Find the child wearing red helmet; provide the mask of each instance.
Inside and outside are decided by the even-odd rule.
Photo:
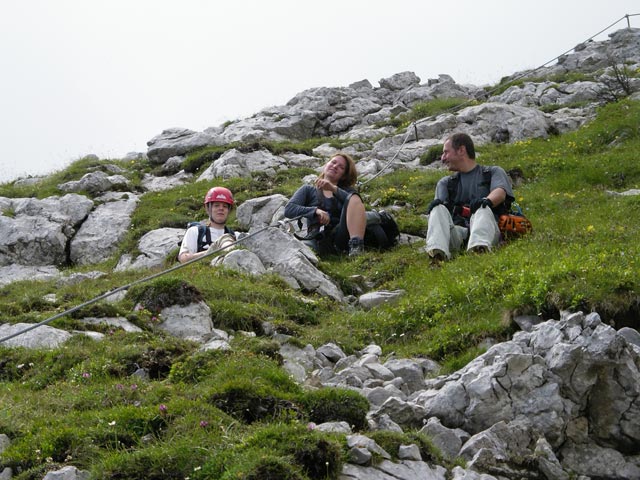
[[[233,196],[230,190],[224,187],[217,186],[210,189],[206,194],[203,203],[208,215],[208,219],[204,228],[198,224],[188,228],[182,241],[178,256],[178,260],[182,263],[204,256],[211,250],[224,249],[230,250],[236,241],[235,233],[225,224],[234,204]],[[219,255],[215,260],[222,259]]]

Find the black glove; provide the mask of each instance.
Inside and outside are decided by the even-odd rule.
[[[427,214],[431,214],[429,213],[433,210],[432,209],[439,205],[443,205],[445,203],[441,200],[439,199],[435,199],[429,203],[427,210]]]
[[[493,208],[493,203],[489,199],[485,197],[486,198],[481,198],[473,200],[470,205],[470,209],[472,214],[474,213],[480,208],[486,207]]]

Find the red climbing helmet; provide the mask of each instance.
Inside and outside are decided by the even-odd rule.
[[[205,205],[211,202],[221,202],[226,203],[233,208],[234,202],[233,196],[230,190],[224,187],[214,187],[209,190],[205,196],[204,201]]]

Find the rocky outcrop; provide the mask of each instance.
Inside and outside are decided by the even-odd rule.
[[[164,131],[147,142],[147,157],[152,164],[163,164],[170,158],[175,156],[184,154],[199,148],[217,144],[214,137],[204,132],[196,132],[188,129],[180,128],[171,128]]]
[[[289,199],[283,195],[278,194],[268,196],[255,198],[248,200],[237,208],[236,217],[240,227],[247,230],[252,227],[257,228],[275,224],[284,218],[284,208]]]
[[[242,153],[235,149],[231,149],[226,152],[198,177],[198,181],[207,180],[212,180],[217,177],[224,179],[236,177],[250,177],[252,173],[260,172],[268,176],[274,176],[278,170],[287,166],[285,160],[276,156],[265,150],[260,150],[248,153]]]
[[[556,64],[537,70],[534,75],[539,78],[546,78],[571,72],[590,73],[607,68],[613,63],[625,63],[629,65],[640,63],[640,28],[624,28],[611,33],[608,41],[590,41],[577,45],[572,52],[559,57]],[[527,74],[526,70],[513,75],[520,77]]]
[[[268,271],[272,271],[279,274],[291,287],[309,292],[315,292],[341,302],[345,300],[344,295],[333,280],[316,268],[318,260],[314,253],[305,244],[278,228],[272,227],[266,227],[242,243],[259,258]]]
[[[305,381],[318,385],[347,387],[361,392],[370,402],[370,428],[398,430],[420,428],[433,437],[448,458],[463,457],[468,461],[467,468],[480,472],[490,472],[506,478],[534,478],[542,472],[548,478],[573,478],[578,475],[600,478],[640,478],[640,347],[600,321],[598,314],[564,314],[559,321],[551,320],[531,326],[531,330],[518,332],[511,341],[495,345],[461,370],[446,376],[437,376],[438,365],[423,359],[392,359],[382,362],[380,348],[372,345],[357,355],[347,356],[335,345],[327,345],[315,350],[310,346],[300,349],[288,347],[281,350],[288,369],[299,372],[299,366],[307,372]]]
[[[358,169],[362,180],[401,168],[440,168],[439,161],[427,167],[420,165],[420,156],[429,148],[442,142],[453,131],[467,131],[478,144],[490,142],[513,142],[531,138],[545,138],[551,133],[564,133],[578,128],[594,116],[596,106],[607,91],[612,65],[617,62],[633,69],[640,65],[640,29],[624,29],[611,34],[609,41],[579,44],[573,52],[560,58],[556,65],[518,74],[518,79],[530,72],[529,80],[488,98],[484,88],[457,84],[452,77],[444,74],[424,82],[412,72],[401,72],[380,80],[377,88],[365,79],[344,87],[317,87],[300,92],[284,105],[266,108],[250,117],[199,132],[181,128],[169,128],[150,140],[146,154],[133,152],[125,157],[131,161],[147,160],[158,167],[155,174],[145,174],[140,187],[143,191],[156,192],[193,182],[194,176],[181,170],[188,153],[207,146],[220,146],[236,142],[249,143],[262,140],[296,141],[323,136],[357,140],[356,144],[344,149],[358,160]],[[59,184],[59,190],[103,196],[93,200],[75,193],[41,200],[0,198],[0,268],[11,266],[10,276],[1,278],[4,284],[24,277],[25,271],[17,272],[16,265],[36,268],[102,262],[114,254],[127,231],[138,194],[117,194],[113,191],[132,190],[132,182],[118,165],[107,162],[77,180]],[[198,174],[197,180],[227,179],[257,175],[272,176],[282,170],[295,167],[319,168],[336,150],[327,144],[314,148],[312,155],[289,152],[274,154],[264,149],[253,151],[229,149]],[[155,232],[139,240],[140,255],[134,258],[124,254],[116,268],[151,268],[162,264],[178,233]],[[468,106],[438,116],[419,120],[406,132],[397,133],[388,120],[405,112],[418,103],[443,98],[469,99]],[[238,222],[244,230],[277,222],[282,214],[279,199],[272,197],[267,205],[259,204],[265,199],[250,199],[238,209]],[[557,76],[569,72],[591,73],[594,79],[574,82],[556,80]],[[292,274],[287,274],[291,285],[314,284],[312,280],[292,281]],[[629,78],[631,89],[640,89],[640,79]]]
[[[372,344],[355,355],[347,355],[335,344],[327,344],[315,349],[310,345],[300,348],[274,333],[283,343],[280,349],[285,368],[297,381],[317,386],[350,388],[359,392],[370,401],[369,426],[372,430],[404,431],[418,429],[430,437],[446,459],[465,458],[466,468],[457,467],[454,478],[574,478],[580,475],[593,478],[640,478],[640,340],[618,332],[601,322],[596,312],[586,315],[579,312],[539,323],[519,322],[530,330],[517,332],[512,340],[495,345],[462,369],[449,375],[438,376],[439,365],[427,359],[382,358],[382,348]],[[402,461],[373,462],[373,456],[391,457],[364,434],[346,436],[351,457],[340,478],[416,478],[411,472],[421,471],[428,478],[445,478],[446,468],[421,460],[415,446],[407,445],[394,454]],[[212,327],[210,309],[203,303],[162,309],[156,325],[170,334],[202,343],[202,349],[229,349],[229,335]],[[50,327],[40,327],[7,342],[7,346],[21,346],[29,348],[55,348],[71,337],[70,333]],[[330,424],[314,426],[321,431],[338,431],[350,434],[350,427]],[[0,338],[31,325],[19,324],[12,326],[0,325]],[[123,319],[111,319],[113,328],[136,329]],[[109,319],[84,319],[90,323]]]
[[[116,252],[119,243],[124,237],[131,223],[131,216],[138,202],[138,196],[131,194],[124,194],[120,198],[102,204],[92,211],[71,242],[69,256],[71,261],[78,264],[94,264],[99,263],[109,258]]]
[[[113,190],[127,190],[131,189],[132,184],[127,178],[122,175],[112,175],[110,176],[103,172],[99,171],[85,174],[80,180],[67,182],[57,186],[62,192],[75,192],[73,193],[86,192],[92,194],[98,194]]]
[[[145,269],[159,267],[163,266],[169,254],[173,251],[177,249],[185,233],[185,229],[167,228],[161,228],[147,233],[141,237],[137,246],[141,254],[134,258],[129,253],[122,256],[114,270],[119,271],[131,269]]]
[[[3,213],[0,217],[0,265],[4,266],[13,264],[34,266],[61,265],[67,261],[67,249],[68,243],[75,233],[76,229],[87,216],[93,207],[93,202],[85,197],[77,194],[69,194],[62,197],[49,197],[42,200],[28,198],[16,199],[0,198],[0,209]]]

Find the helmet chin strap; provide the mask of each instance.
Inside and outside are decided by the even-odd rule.
[[[226,222],[221,224],[216,222],[210,215],[209,218],[209,226],[219,227],[220,228],[224,228]]]

